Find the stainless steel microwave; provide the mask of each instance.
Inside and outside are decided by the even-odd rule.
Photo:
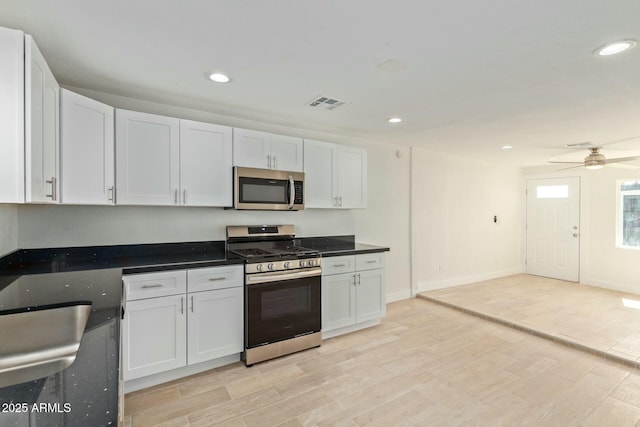
[[[234,167],[234,208],[249,210],[304,210],[304,173],[241,167]]]

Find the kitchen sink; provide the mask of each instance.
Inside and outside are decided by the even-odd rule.
[[[35,380],[58,372],[68,367],[74,362],[91,308],[91,301],[74,301],[64,303],[0,312],[0,388]]]

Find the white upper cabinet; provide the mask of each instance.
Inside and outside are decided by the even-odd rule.
[[[366,150],[360,148],[340,145],[338,145],[338,203],[341,208],[366,208],[367,204],[367,155]]]
[[[59,86],[40,51],[31,36],[25,35],[25,141],[25,198],[27,202],[58,203],[59,199],[58,159],[59,147],[58,117],[59,113]]]
[[[116,115],[116,199],[118,204],[151,205],[228,206],[232,206],[232,128],[223,126],[117,109]]]
[[[282,135],[271,134],[271,143],[272,169],[275,169],[294,172],[303,172],[303,140],[300,138]]]
[[[234,128],[233,131],[233,165],[237,166],[266,169],[274,169],[295,172],[302,172],[303,168],[303,142],[301,138],[272,134],[265,132]]]
[[[192,206],[232,206],[233,200],[233,193],[232,152],[233,148],[232,135],[232,128],[223,126],[186,120],[180,120],[180,170],[181,204]]]
[[[179,119],[125,110],[116,109],[116,199],[118,204],[143,205],[177,205],[179,201],[179,157],[180,153],[179,140]]]
[[[108,205],[114,203],[114,108],[110,106],[91,99],[65,89],[60,89],[61,102],[60,125],[60,159],[61,199],[62,203],[79,204],[99,204]]]
[[[270,140],[270,133],[234,128],[233,131],[233,166],[238,166],[256,168],[269,169],[271,165]]]
[[[365,149],[311,140],[304,140],[305,203],[305,208],[366,208],[367,202],[367,157]]]
[[[25,194],[24,187],[24,36],[23,32],[0,27],[0,166],[0,203],[23,203]]]
[[[305,196],[305,208],[333,208],[337,207],[337,203],[338,185],[337,181],[338,177],[337,171],[338,155],[337,145],[323,142],[308,140],[304,140],[304,147]]]

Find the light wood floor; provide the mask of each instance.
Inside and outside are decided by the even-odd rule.
[[[477,283],[421,293],[421,297],[491,318],[554,340],[605,356],[637,368],[640,363],[640,295],[630,294],[543,277],[521,274]]]
[[[640,372],[627,366],[421,299],[417,298],[389,304],[387,314],[381,326],[324,341],[321,347],[259,364],[248,369],[239,363],[127,395],[125,405],[126,425],[141,426],[161,425],[168,426],[354,426],[358,425],[455,426],[635,426],[640,420]]]

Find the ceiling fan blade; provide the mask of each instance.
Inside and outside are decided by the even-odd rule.
[[[638,165],[629,164],[621,163],[607,163],[606,166],[608,167],[612,167],[622,169],[632,169],[630,170],[640,169],[640,166]]]
[[[578,165],[580,166],[574,166],[565,168],[557,169],[555,170],[557,171],[561,171],[570,169],[581,168],[583,167],[583,164]],[[571,162],[564,162],[567,163],[573,163]]]
[[[631,161],[640,159],[640,156],[632,156],[630,157],[619,158],[607,159],[606,158],[605,163],[609,164],[610,163],[617,163]]]
[[[548,161],[548,163],[553,164],[577,164],[581,165],[585,163],[582,161],[578,162],[570,161],[572,162],[556,161]]]

